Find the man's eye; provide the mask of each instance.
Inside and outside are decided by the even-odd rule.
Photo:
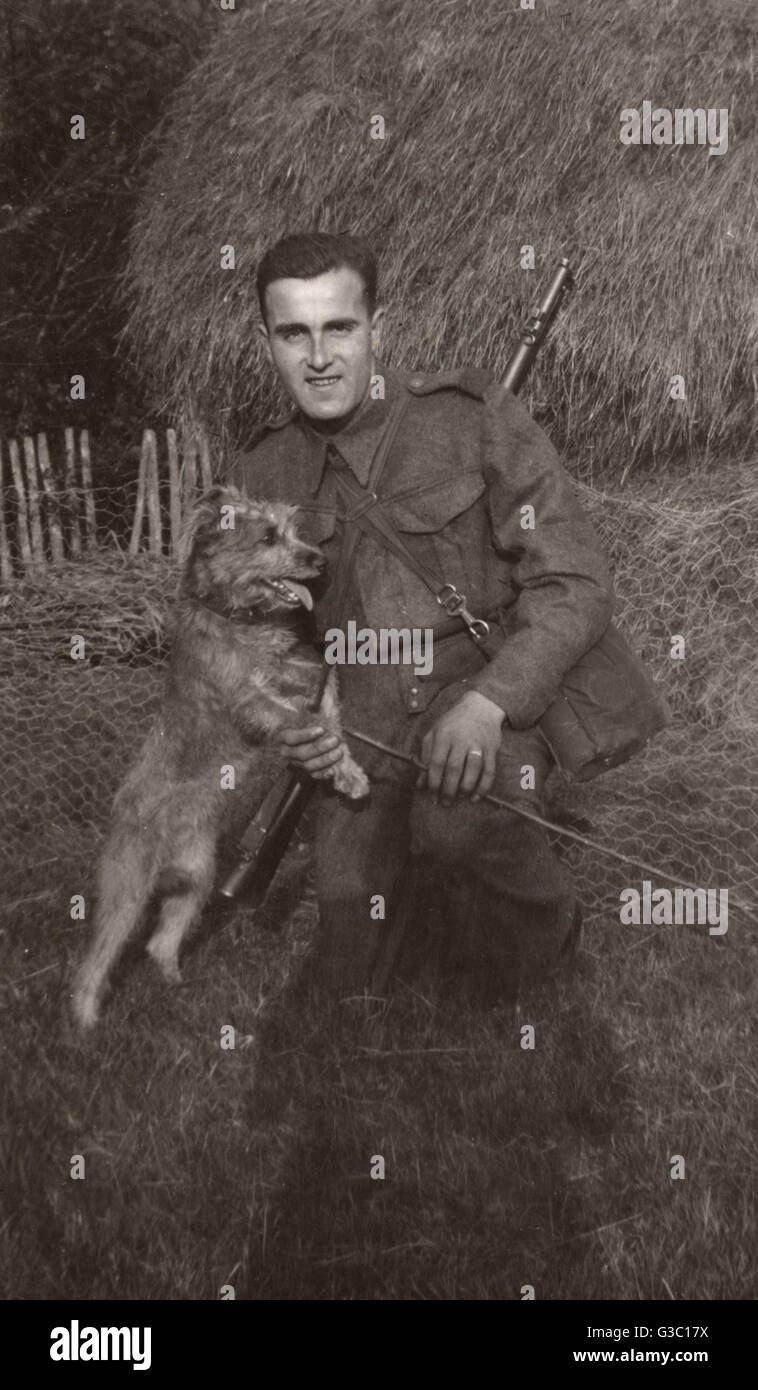
[[[276,528],[272,526],[267,528],[262,537],[262,542],[267,545],[272,545],[276,543],[277,539],[277,533]]]
[[[284,341],[287,342],[294,341],[302,336],[300,330],[296,329],[286,330],[283,335]]]

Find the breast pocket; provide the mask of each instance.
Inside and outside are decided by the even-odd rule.
[[[382,499],[383,509],[399,531],[420,534],[432,534],[440,531],[475,505],[486,491],[486,485],[479,468],[472,468]]]
[[[472,469],[396,495],[383,501],[385,510],[417,560],[424,564],[440,584],[452,584],[478,606],[483,600],[486,557],[489,546],[489,518],[486,495],[486,485],[479,469]],[[409,612],[422,615],[425,624],[437,625],[445,615],[430,594],[422,599],[422,581],[407,579]]]

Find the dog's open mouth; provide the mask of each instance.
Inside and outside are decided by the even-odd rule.
[[[288,578],[287,580],[275,579],[262,580],[268,587],[272,588],[283,601],[293,606],[300,604],[309,610],[313,610],[313,600],[309,589],[304,585],[294,580]]]

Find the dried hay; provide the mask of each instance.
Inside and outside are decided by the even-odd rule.
[[[747,8],[738,0],[704,0],[695,8],[597,0],[589,6],[505,10],[500,0],[420,5],[411,0],[353,0],[347,8],[324,0],[290,0],[286,6],[251,4],[219,26],[218,39],[180,90],[156,139],[156,157],[134,229],[125,284],[131,309],[129,339],[164,408],[200,419],[217,435],[238,437],[282,405],[257,345],[254,271],[261,252],[279,233],[308,226],[363,232],[378,249],[383,294],[390,305],[387,360],[402,367],[431,369],[481,363],[501,376],[519,324],[561,253],[581,257],[580,293],[558,322],[526,399],[590,482],[646,460],[680,473],[697,457],[734,459],[755,450],[756,422],[751,413],[758,318],[748,311],[758,266],[751,41]],[[711,158],[706,147],[624,147],[619,140],[620,110],[648,98],[672,109],[686,104],[729,108],[731,135],[727,154]],[[537,272],[520,269],[520,247],[535,246]],[[669,401],[671,376],[685,376],[686,400]],[[220,269],[220,248],[235,245],[236,270]],[[386,119],[385,139],[369,138],[373,115]]]

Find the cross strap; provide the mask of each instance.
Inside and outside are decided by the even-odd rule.
[[[368,476],[369,487],[365,489],[355,480],[355,486],[362,498],[375,499],[375,491],[383,472],[400,424],[409,403],[409,396],[403,392],[394,405],[371,461]],[[361,533],[349,524],[345,529],[338,565],[339,585],[333,609],[337,626],[341,623],[354,566],[356,548]],[[339,454],[335,442],[330,441],[327,445],[326,455],[328,465],[334,472],[339,482],[343,470],[349,477],[353,476]],[[352,511],[346,513],[344,519],[348,523],[353,520]]]
[[[329,463],[335,473],[339,489],[346,501],[352,504],[345,514],[345,523],[353,523],[356,529],[372,536],[403,561],[434,595],[437,601],[452,618],[461,620],[468,634],[488,661],[495,656],[495,649],[489,641],[490,627],[486,620],[476,617],[468,611],[466,595],[460,593],[454,584],[441,578],[414,555],[399,536],[377,496],[376,491],[361,485],[341,458],[330,450]],[[378,479],[369,478],[375,487]]]
[[[357,545],[360,538],[360,530],[346,524],[343,535],[338,562],[338,587],[333,608],[335,624],[341,624],[354,567]],[[373,489],[377,486],[385,466],[398,429],[410,399],[407,394],[402,394],[394,404],[370,464],[368,481]],[[343,468],[349,473],[333,442],[329,440],[326,451],[327,464],[335,471],[339,485],[339,470]],[[316,710],[320,707],[329,674],[329,668],[324,666],[318,688],[309,708]],[[374,497],[375,493],[363,488],[356,482],[356,487],[368,497]]]

